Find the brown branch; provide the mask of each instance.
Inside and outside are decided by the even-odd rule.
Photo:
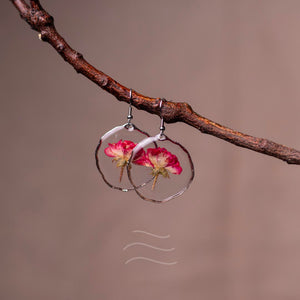
[[[62,57],[66,61],[73,66],[75,70],[83,75],[114,96],[120,101],[124,101],[129,103],[129,88],[122,85],[104,73],[98,70],[87,62],[80,53],[71,48],[63,38],[56,30],[53,19],[42,7],[38,0],[30,0],[30,6],[23,0],[10,0],[20,13],[21,17],[35,30],[39,32],[42,40],[51,44],[54,48]],[[183,122],[198,129],[203,133],[209,134],[222,139],[235,145],[253,150],[268,155],[278,158],[290,164],[300,164],[300,151],[284,146],[263,138],[258,138],[238,132],[214,122],[194,112],[191,107],[187,103],[179,102],[166,101],[162,108],[161,115],[167,123]],[[160,115],[159,103],[160,99],[148,97],[134,91],[132,92],[132,103],[137,109],[144,110],[153,114]]]

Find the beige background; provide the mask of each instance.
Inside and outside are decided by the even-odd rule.
[[[38,40],[37,34],[21,20],[12,4],[7,0],[1,2],[0,32],[1,36],[1,95],[0,244],[0,298],[4,300],[32,299],[81,300],[157,299],[254,300],[300,299],[300,167],[288,165],[276,159],[236,147],[182,124],[167,125],[167,133],[188,148],[194,160],[196,172],[194,183],[183,196],[164,205],[157,205],[140,200],[135,194],[126,194],[109,189],[103,182],[96,170],[93,153],[99,137],[112,127],[124,123],[128,106],[118,101],[78,74],[60,58],[49,45]],[[300,91],[300,1],[282,0],[125,1],[118,0],[52,1],[43,0],[42,4],[54,17],[58,30],[74,48],[83,53],[87,60],[122,83],[149,96],[188,101],[197,112],[215,121],[246,133],[267,138],[300,149],[299,129]],[[134,122],[153,135],[159,126],[159,118],[134,109]],[[176,248],[174,252],[164,253],[138,246],[122,251],[125,245],[134,241],[146,242],[159,247]],[[125,260],[135,256],[144,256],[168,262],[179,261],[176,266],[165,266],[143,261],[136,261],[125,265]],[[160,240],[132,232],[135,228],[163,235],[170,234],[170,239]]]

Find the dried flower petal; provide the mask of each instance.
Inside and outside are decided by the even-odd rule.
[[[116,166],[121,168],[119,181],[121,182],[125,166],[127,165],[129,158],[130,160],[131,153],[136,144],[131,141],[127,140],[122,141],[122,139],[115,143],[109,143],[107,148],[104,149],[104,153],[108,156],[113,158],[112,162],[116,162]]]
[[[168,151],[164,148],[157,147],[159,148],[148,148],[146,154],[145,152],[141,153],[139,157],[133,162],[136,164],[141,165],[152,168],[152,174],[154,178],[152,189],[154,189],[159,175],[161,175],[165,178],[169,178],[169,173],[178,175],[182,173],[182,168],[178,160],[177,156]]]
[[[177,156],[168,151],[164,148],[151,148],[147,150],[147,155],[150,162],[154,169],[160,169],[164,168],[173,174],[177,174],[179,175],[182,171],[182,169],[178,160]]]

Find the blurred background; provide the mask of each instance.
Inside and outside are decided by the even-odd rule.
[[[37,34],[22,20],[10,1],[1,1],[1,82],[1,92],[0,249],[0,298],[7,300],[27,299],[76,300],[204,299],[253,300],[300,299],[300,188],[299,183],[300,167],[287,164],[277,159],[237,147],[180,123],[166,125],[166,134],[181,143],[190,151],[195,165],[195,179],[189,190],[180,197],[162,205],[144,202],[133,193],[123,193],[109,189],[95,168],[94,150],[101,135],[110,129],[125,122],[128,107],[77,73],[46,43],[40,41]],[[299,128],[300,92],[300,2],[275,0],[128,1],[115,0],[61,1],[42,0],[42,5],[55,19],[55,25],[64,38],[92,64],[126,86],[151,97],[162,97],[176,101],[187,101],[198,113],[219,123],[251,135],[267,138],[300,150]],[[134,109],[134,123],[151,134],[156,134],[159,127],[159,117]],[[139,241],[163,248],[176,248],[170,253],[136,245],[124,250],[126,244]],[[164,265],[138,260],[125,264],[129,258],[141,256],[166,262],[178,262],[174,265]],[[132,230],[142,230],[171,237],[161,240]]]

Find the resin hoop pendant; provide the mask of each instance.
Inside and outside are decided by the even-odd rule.
[[[128,179],[126,169],[132,151],[138,142],[150,135],[139,129],[131,123],[126,123],[126,124],[113,128],[102,136],[96,148],[95,152],[96,166],[106,184],[113,188],[126,192],[134,189],[134,188]]]
[[[183,146],[167,137],[163,134],[159,134],[155,136],[147,138],[140,142],[132,151],[127,170],[129,180],[138,195],[144,200],[159,203],[166,202],[182,194],[190,185],[194,177],[194,166],[190,154]],[[140,183],[147,182],[144,186]]]

